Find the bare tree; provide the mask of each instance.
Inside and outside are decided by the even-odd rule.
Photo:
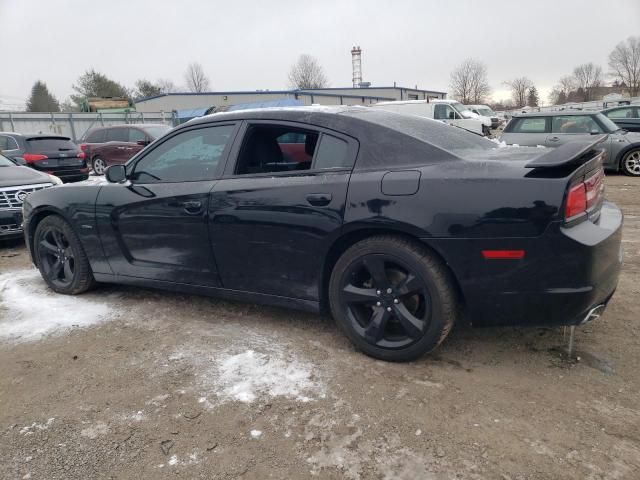
[[[158,80],[157,80],[156,84],[160,90],[161,93],[173,93],[179,91],[178,87],[174,84],[174,82],[168,79],[160,79]]]
[[[288,75],[290,87],[300,89],[315,89],[327,87],[328,82],[323,69],[316,58],[307,54],[302,54],[292,66]]]
[[[576,81],[574,77],[569,75],[565,75],[559,79],[558,84],[554,86],[552,90],[549,95],[549,100],[551,104],[558,105],[563,104],[567,102],[570,96],[576,89]]]
[[[204,72],[203,68],[198,62],[194,62],[188,65],[187,70],[185,74],[185,79],[186,85],[188,90],[192,92],[199,93],[208,91],[210,87],[210,83],[208,78]]]
[[[473,104],[483,103],[486,98],[491,92],[487,77],[487,70],[485,65],[481,61],[470,58],[463,61],[450,75],[450,86],[454,97],[464,104],[475,103]]]
[[[510,88],[512,96],[513,101],[516,108],[521,108],[527,104],[528,97],[528,93],[529,89],[533,86],[533,82],[526,76],[522,76],[505,82],[503,83]]]
[[[589,101],[591,96],[591,89],[592,89],[601,85],[603,81],[602,74],[602,68],[591,62],[583,64],[576,67],[573,72],[573,76],[575,80],[577,88],[582,90],[584,93],[584,101]]]
[[[630,37],[624,42],[620,42],[609,55],[609,66],[611,70],[611,75],[627,86],[631,97],[637,96],[640,89],[640,36],[636,37]]]

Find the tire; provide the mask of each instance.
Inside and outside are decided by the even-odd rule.
[[[332,314],[339,327],[357,348],[369,356],[386,361],[408,361],[416,359],[433,350],[446,338],[459,316],[459,305],[454,282],[448,270],[427,249],[416,242],[390,235],[370,237],[355,244],[343,253],[334,266],[329,283],[329,303]]]
[[[484,126],[483,124],[482,128],[483,136],[488,137],[490,137],[491,133],[491,131],[490,127]]]
[[[49,287],[57,293],[74,295],[85,292],[95,286],[95,281],[85,252],[73,228],[61,217],[54,214],[43,219],[38,225],[35,232],[33,248],[37,266],[43,278]]]
[[[100,157],[94,157],[92,161],[92,168],[95,174],[98,175],[104,175],[107,166],[103,159]]]
[[[621,168],[623,172],[627,175],[636,177],[640,175],[640,149],[635,149],[626,153],[623,157],[621,163]]]

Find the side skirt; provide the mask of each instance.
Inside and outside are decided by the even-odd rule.
[[[99,273],[94,273],[95,280],[100,283],[104,283],[128,285],[172,291],[183,293],[202,295],[236,301],[281,307],[290,309],[294,309],[314,313],[320,313],[320,302],[314,301],[280,296],[234,290],[217,287],[209,287],[132,277]]]

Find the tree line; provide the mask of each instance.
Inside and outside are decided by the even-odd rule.
[[[210,91],[211,83],[201,64],[195,62],[189,64],[184,74],[185,87],[179,87],[170,80],[166,79],[160,79],[153,81],[146,79],[140,79],[135,82],[133,87],[129,88],[120,83],[93,69],[85,71],[72,86],[74,93],[61,103],[50,91],[42,80],[37,80],[32,87],[31,93],[26,103],[26,112],[67,112],[80,111],[83,101],[90,97],[111,97],[126,98],[133,101],[161,94],[182,91],[186,91],[198,93]],[[291,67],[288,77],[290,88],[305,89],[325,88],[328,84],[328,80],[321,65],[315,57],[303,53]]]
[[[550,93],[549,100],[554,106],[570,102],[583,102],[593,100],[595,89],[605,84],[603,69],[592,62],[577,65],[571,73],[562,77]],[[487,75],[487,67],[481,61],[471,58],[463,61],[450,75],[450,87],[453,97],[465,104],[478,104],[487,103],[491,90]],[[618,86],[628,90],[631,97],[637,96],[640,91],[640,36],[629,38],[617,45],[608,57],[609,76],[613,79],[612,86]],[[503,85],[509,88],[511,95],[511,100],[494,105],[497,109],[520,108],[526,106],[539,107],[540,99],[535,83],[526,76],[521,76],[504,81]]]

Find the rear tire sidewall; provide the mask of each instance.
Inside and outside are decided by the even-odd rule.
[[[67,294],[76,294],[86,291],[94,285],[94,281],[87,257],[78,238],[70,225],[62,217],[55,215],[50,215],[42,220],[38,225],[35,232],[33,245],[36,264],[44,280],[51,289],[58,293]],[[73,281],[68,285],[62,286],[54,284],[48,277],[40,264],[40,243],[47,229],[52,227],[60,229],[64,235],[74,255],[75,267]]]
[[[629,176],[636,177],[640,177],[640,172],[637,173],[629,171],[626,164],[627,160],[631,155],[640,153],[640,149],[632,149],[632,150],[626,153],[625,154],[622,159],[621,164],[621,169],[624,174]]]
[[[437,275],[421,255],[417,255],[413,249],[408,249],[403,245],[407,242],[403,239],[387,238],[379,238],[358,243],[346,251],[340,258],[333,269],[329,286],[329,303],[333,317],[339,327],[357,348],[366,354],[375,358],[388,361],[408,361],[416,359],[429,352],[438,346],[451,328],[450,321],[445,318],[446,313],[443,308],[445,297],[452,295],[451,286],[442,283],[441,275]],[[387,349],[376,346],[368,342],[359,335],[351,324],[345,307],[340,300],[342,286],[351,266],[363,256],[371,254],[383,254],[397,258],[404,263],[411,266],[415,274],[419,276],[426,286],[429,292],[431,303],[431,317],[425,333],[419,340],[406,347],[399,349]]]

